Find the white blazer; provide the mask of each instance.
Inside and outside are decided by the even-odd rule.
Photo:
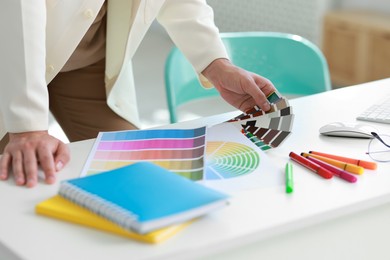
[[[0,33],[4,39],[0,46],[0,139],[7,132],[22,132],[48,129],[48,100],[47,85],[62,68],[94,20],[104,0],[1,0],[5,2],[0,9]],[[213,12],[204,0],[108,0],[107,15],[106,83],[107,103],[113,111],[134,124],[138,124],[138,114],[131,60],[139,45],[155,18],[163,25],[174,42],[188,58],[198,73],[217,58],[227,58],[227,54],[213,21]]]

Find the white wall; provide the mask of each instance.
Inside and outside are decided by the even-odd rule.
[[[315,43],[319,43],[321,39],[322,18],[324,13],[328,11],[333,5],[333,0],[206,0],[213,7],[215,15],[215,22],[222,32],[243,31],[276,31],[297,34],[310,40]]]
[[[310,40],[316,44],[320,45],[322,32],[322,19],[324,14],[331,9],[362,9],[381,12],[390,14],[390,0],[207,0],[208,4],[213,7],[215,15],[215,22],[222,32],[243,31],[276,31],[297,34]]]

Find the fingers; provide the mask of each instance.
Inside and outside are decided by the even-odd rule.
[[[37,150],[37,156],[33,150],[28,150],[21,155],[14,156],[12,162],[15,179],[17,185],[25,185],[28,187],[33,187],[37,184],[38,180],[38,164],[40,165],[45,176],[45,182],[49,184],[54,183],[56,179],[55,174],[58,171],[54,160],[52,151],[46,147],[42,147]],[[60,162],[58,163],[64,164]]]
[[[70,154],[69,147],[63,143],[61,141],[58,146],[57,151],[54,158],[55,166],[56,170],[59,171],[70,161]]]
[[[9,173],[9,169],[11,161],[11,156],[7,153],[5,153],[1,156],[0,161],[0,180],[4,180],[8,179]]]
[[[16,184],[21,186],[25,184],[25,180],[26,180],[24,172],[23,161],[23,156],[21,151],[15,152],[17,153],[12,154],[12,168]]]
[[[253,78],[256,85],[257,86],[250,88],[248,88],[254,92],[252,93],[247,93],[249,94],[253,97],[256,103],[262,110],[267,111],[271,108],[268,99],[267,101],[267,96],[271,94],[276,91],[276,89],[272,83],[272,82],[267,79],[255,74],[254,73]]]
[[[45,182],[49,184],[51,184],[55,182],[55,175],[56,171],[52,152],[46,147],[41,147],[38,151],[38,156],[40,165],[44,173],[45,177]]]
[[[38,182],[38,168],[41,167],[44,173],[46,183],[51,184],[55,182],[55,176],[56,172],[62,169],[70,160],[70,155],[69,148],[63,143],[57,139],[51,136],[45,131],[39,131],[35,132],[29,132],[17,134],[10,134],[11,138],[4,150],[4,153],[0,159],[0,180],[6,180],[9,176],[9,171],[11,167],[17,185],[24,185],[28,187],[34,187]]]
[[[50,184],[54,183],[56,179],[55,177],[55,173],[63,169],[64,166],[69,162],[70,158],[70,152],[68,146],[58,140],[54,149],[52,150],[42,149],[39,154],[39,159],[42,170],[44,171],[46,183]]]
[[[26,149],[24,152],[18,151],[14,153],[10,156],[10,160],[12,165],[12,171],[17,185],[21,186],[25,185],[30,188],[36,186],[38,179],[38,164],[39,160],[36,155],[34,150]],[[8,172],[8,165],[7,170]]]
[[[259,77],[255,77],[255,81],[257,85],[266,96],[267,96],[271,94],[276,91],[277,91],[276,88],[271,81],[265,78],[258,76]]]
[[[12,167],[14,176],[16,184],[20,186],[24,185],[26,180],[24,171],[23,162],[23,156],[21,152],[15,153],[17,154],[12,155],[9,153],[5,152],[2,156],[0,162],[0,179],[3,180],[7,180],[9,176],[9,171],[12,165]]]
[[[232,64],[229,60],[221,59],[217,59],[212,62],[202,73],[215,87],[220,93],[223,98],[230,104],[242,111],[246,111],[256,105],[265,111],[269,111],[271,107],[266,97],[276,90],[273,84],[267,79],[257,74],[245,70]]]
[[[18,172],[18,174],[14,176],[25,176],[25,179],[23,183],[24,185],[24,182],[27,187],[33,187],[37,184],[38,180],[37,174],[38,170],[37,160],[35,152],[32,150],[27,149],[23,154],[22,160],[23,166],[24,167],[20,170],[23,172]],[[17,182],[17,184],[21,185],[23,184],[21,184]]]
[[[240,109],[243,111],[250,109],[255,105],[259,106],[263,111],[268,111],[270,108],[269,100],[268,102],[267,97],[268,93],[264,91],[265,88],[268,92],[273,86],[269,87],[268,81],[261,78],[256,74],[252,74],[250,78],[245,81],[241,82],[242,86],[241,87],[247,96],[246,99],[242,98],[242,102],[240,105]]]

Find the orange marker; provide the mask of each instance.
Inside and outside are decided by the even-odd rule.
[[[364,168],[360,166],[353,164],[346,163],[338,160],[332,159],[318,155],[306,153],[302,153],[300,154],[304,157],[311,157],[316,158],[320,160],[328,163],[339,168],[354,174],[363,174],[364,170]]]
[[[367,161],[351,158],[335,155],[319,152],[313,151],[309,151],[310,154],[313,154],[318,155],[332,159],[338,160],[343,162],[357,165],[362,167],[366,169],[375,170],[377,167],[377,163],[373,162]]]

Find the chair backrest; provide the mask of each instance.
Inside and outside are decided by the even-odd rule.
[[[309,41],[299,36],[285,33],[263,32],[239,32],[237,33],[221,33],[221,37],[225,45],[231,61],[236,65],[265,77],[271,80],[280,93],[284,95],[290,95],[299,96],[308,95],[330,90],[331,86],[329,72],[327,63],[322,53],[319,48]],[[171,51],[167,59],[165,66],[165,81],[167,96],[167,100],[171,123],[177,122],[177,111],[178,107],[193,100],[216,96],[220,94],[214,89],[204,89],[199,83],[198,78],[191,65],[188,61],[175,46]]]

